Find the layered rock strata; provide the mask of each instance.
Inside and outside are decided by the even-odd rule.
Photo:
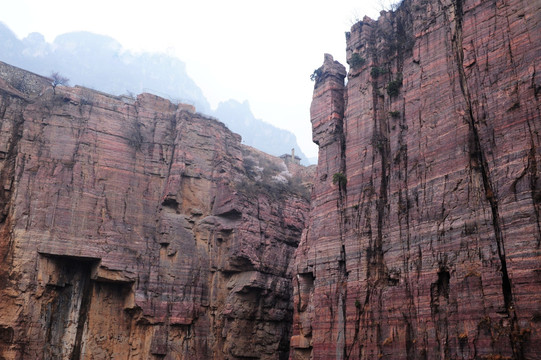
[[[314,140],[319,146],[319,158],[310,219],[295,257],[295,309],[291,359],[535,359],[541,352],[541,105],[541,31],[541,2],[533,1],[404,0],[396,12],[383,12],[377,21],[366,18],[347,33],[348,81],[344,86],[345,68],[328,56],[314,75],[316,81],[311,112]]]
[[[191,106],[176,105],[154,95],[143,94],[135,98],[115,97],[84,88],[58,86],[54,92],[48,79],[0,63],[0,358],[5,359],[265,359],[288,358],[292,309],[290,276],[287,272],[309,210],[302,169],[295,169],[297,176],[292,178],[281,160],[240,145],[240,137],[215,120],[196,114]]]

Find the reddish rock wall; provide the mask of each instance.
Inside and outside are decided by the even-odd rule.
[[[57,87],[55,96],[48,80],[0,63],[0,283],[0,359],[184,359],[287,358],[292,310],[290,276],[287,272],[305,222],[308,206],[301,180],[288,178],[282,161],[241,145],[240,137],[215,120],[196,114],[191,106],[175,105],[154,95],[142,94],[135,99],[111,96],[80,87]]]
[[[321,146],[309,225],[296,252],[294,290],[295,308],[291,359],[535,359],[541,354],[541,130],[541,62],[541,3],[537,1],[404,0],[399,11],[383,13],[377,22],[366,18],[347,34],[347,52],[350,65],[347,86],[343,84],[344,70],[327,55],[317,77],[311,111],[315,141]]]

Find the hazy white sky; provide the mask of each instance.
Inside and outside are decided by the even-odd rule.
[[[166,52],[176,56],[186,63],[189,76],[198,84],[213,108],[220,102],[233,98],[241,101],[248,100],[255,116],[278,127],[294,132],[303,151],[309,157],[317,155],[317,146],[311,142],[311,128],[309,113],[313,84],[309,79],[310,74],[323,63],[323,53],[329,53],[345,65],[345,33],[355,21],[366,15],[376,19],[380,10],[392,0],[335,0],[331,1],[279,0],[270,1],[242,0],[177,0],[130,1],[118,0],[0,0],[0,18],[20,39],[32,32],[42,33],[48,42],[52,42],[56,36],[67,32],[83,30],[110,36],[120,42],[125,49]]]

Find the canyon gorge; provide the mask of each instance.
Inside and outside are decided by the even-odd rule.
[[[135,96],[115,96],[80,86],[51,86],[51,80],[0,61],[0,359],[537,359],[541,351],[541,88],[541,2],[517,0],[404,0],[395,11],[384,11],[376,21],[366,17],[346,33],[348,69],[326,53],[322,67],[315,70],[311,118],[314,142],[319,146],[318,166],[305,167],[241,144],[241,138],[218,120],[198,113],[194,107],[145,93]]]

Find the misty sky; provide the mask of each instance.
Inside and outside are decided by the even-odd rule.
[[[177,57],[186,63],[188,74],[201,89],[213,108],[220,102],[233,98],[241,101],[248,100],[255,117],[294,132],[303,151],[309,157],[317,156],[317,146],[311,142],[311,129],[309,114],[313,85],[309,78],[310,74],[323,63],[323,53],[329,53],[345,65],[345,33],[355,21],[367,15],[373,18],[392,0],[356,1],[349,0],[319,1],[276,0],[272,1],[213,0],[169,1],[163,0],[143,1],[99,0],[89,1],[67,0],[0,0],[0,21],[7,25],[21,40],[33,31],[43,34],[48,42],[52,42],[56,36],[67,32],[83,30],[110,36],[120,42],[125,49],[164,52]]]

